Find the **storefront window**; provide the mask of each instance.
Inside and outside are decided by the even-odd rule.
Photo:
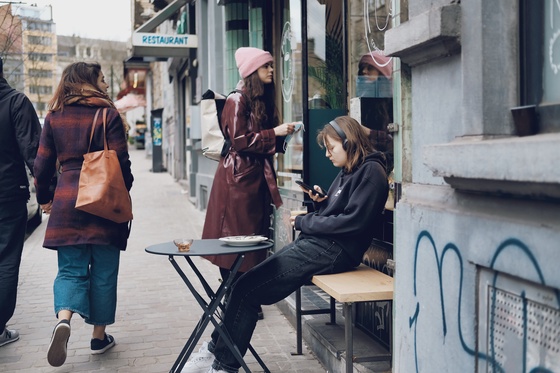
[[[392,2],[380,0],[350,0],[348,16],[349,42],[349,62],[348,66],[350,107],[350,113],[365,126],[373,130],[375,145],[378,150],[385,152],[389,165],[389,171],[391,171],[393,155],[392,142],[387,131],[387,125],[393,121],[393,94],[392,73],[393,59],[384,55],[384,34],[391,26],[391,6]]]
[[[520,101],[521,105],[535,105],[539,118],[538,133],[558,132],[560,128],[560,123],[558,119],[560,114],[560,2],[552,0],[537,2],[523,0],[520,4],[520,38],[521,90]]]
[[[302,72],[301,6],[299,0],[291,0],[285,4],[280,49],[280,62],[277,68],[282,96],[282,114],[283,122],[303,122],[303,102],[301,78]],[[286,143],[285,154],[279,154],[277,158],[278,182],[279,186],[291,189],[298,187],[293,181],[302,177],[303,161],[303,130],[298,132]]]
[[[391,6],[394,1],[374,0],[348,0],[348,86],[350,114],[371,130],[370,137],[375,147],[386,155],[389,174],[392,170],[393,158],[393,142],[387,130],[387,125],[393,121],[393,94],[392,73],[393,59],[384,55],[384,34],[391,26]],[[386,316],[392,313],[392,302],[373,302],[357,304],[355,322],[357,327],[386,346],[390,345],[391,318]],[[383,214],[382,223],[374,226],[374,240],[364,256],[364,263],[377,269],[388,272],[387,260],[393,258],[393,202],[389,199]]]
[[[317,185],[327,189],[339,171],[325,156],[325,151],[316,143],[316,134],[325,124],[339,116],[348,115],[345,60],[346,47],[345,40],[346,27],[344,17],[344,10],[345,2],[338,0],[310,0],[305,3],[307,25],[306,29],[307,49],[307,76],[308,131],[304,177],[304,181],[312,185]]]
[[[342,16],[343,1],[308,1],[307,13],[308,25],[307,29],[308,35],[308,72],[310,109],[344,109],[346,105],[344,82],[344,70],[343,66],[344,56],[344,22]]]

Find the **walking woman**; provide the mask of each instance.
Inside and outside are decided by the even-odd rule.
[[[236,63],[242,79],[238,84],[235,92],[228,96],[222,114],[222,128],[231,141],[231,146],[225,157],[221,158],[215,176],[209,200],[202,238],[215,238],[240,235],[258,235],[269,236],[270,215],[272,211],[271,202],[278,208],[282,203],[277,186],[273,162],[274,153],[283,152],[283,144],[285,136],[294,132],[295,124],[280,124],[275,103],[275,88],[273,80],[273,59],[270,53],[257,48],[245,47],[238,49],[235,54]],[[227,278],[231,266],[235,259],[235,255],[227,256],[210,256],[206,258],[219,267],[223,279]],[[266,250],[247,254],[239,271],[244,272],[266,259]]]
[[[58,321],[53,332],[47,355],[48,363],[53,366],[62,366],[67,356],[67,343],[70,336],[70,320],[75,312],[83,317],[86,323],[93,325],[91,344],[91,354],[101,354],[115,345],[114,337],[105,333],[106,326],[115,322],[117,295],[117,281],[120,251],[125,250],[129,233],[127,223],[119,224],[75,209],[80,173],[84,154],[88,152],[88,148],[94,115],[99,108],[108,108],[106,135],[109,149],[116,151],[122,171],[126,187],[130,190],[133,180],[122,120],[106,92],[108,88],[99,64],[79,62],[67,66],[63,71],[61,80],[49,105],[49,112],[46,117],[34,166],[37,190],[37,198],[44,212],[51,215],[48,222],[43,246],[58,251],[58,273],[54,282],[54,309]],[[99,118],[90,151],[103,150],[103,137],[102,122]],[[58,161],[62,169],[54,195],[49,189],[50,181]]]

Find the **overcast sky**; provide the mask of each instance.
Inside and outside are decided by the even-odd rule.
[[[25,5],[37,4],[39,6],[43,6],[52,5],[53,19],[56,24],[56,33],[60,35],[75,35],[88,38],[92,38],[121,41],[127,41],[131,36],[131,0],[30,0],[25,2]]]

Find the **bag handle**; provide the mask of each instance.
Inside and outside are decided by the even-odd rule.
[[[108,146],[106,132],[107,111],[107,108],[104,108],[103,111],[103,130],[104,146],[104,150],[106,151],[108,150]]]
[[[103,108],[103,130],[104,146],[104,150],[107,151],[108,147],[106,135],[106,128],[107,112],[107,108]],[[101,108],[99,108],[96,112],[93,120],[91,133],[87,153],[91,152],[90,151],[91,144],[92,142],[97,119],[101,110]]]

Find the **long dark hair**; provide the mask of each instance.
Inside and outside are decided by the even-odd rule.
[[[268,129],[274,128],[278,125],[279,121],[275,98],[275,87],[274,83],[264,84],[258,75],[257,71],[256,71],[244,79],[244,84],[246,89],[245,93],[249,100],[250,109],[257,123],[260,123],[263,128]]]
[[[69,65],[64,69],[59,84],[56,89],[52,98],[49,103],[49,111],[55,111],[63,109],[65,98],[70,94],[79,91],[85,85],[91,86],[91,89],[99,90],[99,93],[104,94],[99,88],[97,84],[97,81],[101,72],[101,68],[100,64],[96,63],[77,62]]]
[[[344,133],[347,140],[346,150],[347,156],[347,164],[344,168],[345,172],[349,172],[361,165],[368,154],[375,152],[375,150],[366,132],[365,128],[354,119],[348,116],[340,116],[335,119],[336,123]],[[344,141],[337,132],[330,124],[326,124],[317,134],[317,142],[321,148],[324,148],[327,141],[326,135],[342,142]]]

